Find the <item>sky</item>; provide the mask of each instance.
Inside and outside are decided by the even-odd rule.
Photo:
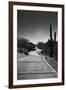
[[[17,37],[20,38],[25,38],[29,40],[29,41],[35,43],[33,44],[37,44],[39,42],[44,42],[48,41],[49,38],[50,40],[50,24],[52,24],[52,29],[53,37],[54,39],[54,33],[55,31],[57,35],[58,27],[57,25],[58,23],[57,19],[58,21],[58,15],[57,14],[59,13],[55,12],[41,11],[36,11],[22,10],[18,10],[17,13]]]

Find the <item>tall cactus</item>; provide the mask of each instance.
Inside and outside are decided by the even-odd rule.
[[[53,51],[53,44],[52,33],[52,25],[50,23],[50,57],[52,57]]]
[[[54,40],[53,42],[52,33],[52,25],[50,23],[50,57],[54,56],[53,55],[53,48],[56,41],[56,32],[54,32]]]
[[[50,41],[52,41],[52,25],[50,23]]]
[[[56,42],[56,32],[54,32],[54,42]]]

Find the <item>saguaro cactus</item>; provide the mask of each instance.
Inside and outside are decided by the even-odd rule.
[[[53,44],[52,33],[52,25],[50,23],[50,57],[52,57],[53,51]]]
[[[56,32],[54,32],[54,42],[56,42]]]
[[[52,41],[52,25],[50,23],[50,41]]]
[[[56,41],[56,32],[54,32],[54,40],[53,42],[52,33],[52,25],[50,23],[50,57],[54,56],[53,55],[53,48]]]

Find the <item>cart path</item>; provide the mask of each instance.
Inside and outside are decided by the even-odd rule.
[[[47,62],[44,57],[43,55],[43,57],[40,55],[36,55],[30,54],[32,55],[27,55],[29,56],[19,58],[17,62],[17,69],[18,79],[33,79],[46,78],[57,77],[57,73],[54,68],[51,67]]]

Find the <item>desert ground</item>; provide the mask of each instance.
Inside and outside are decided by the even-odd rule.
[[[57,77],[57,70],[50,64],[52,63],[51,60],[49,64],[48,62],[45,57],[46,56],[40,55],[36,52],[38,51],[32,51],[28,54],[30,55],[18,54],[17,61],[17,79],[20,80],[34,79],[40,79],[44,78],[42,79],[47,78],[53,78]],[[55,65],[55,60],[54,63]]]

